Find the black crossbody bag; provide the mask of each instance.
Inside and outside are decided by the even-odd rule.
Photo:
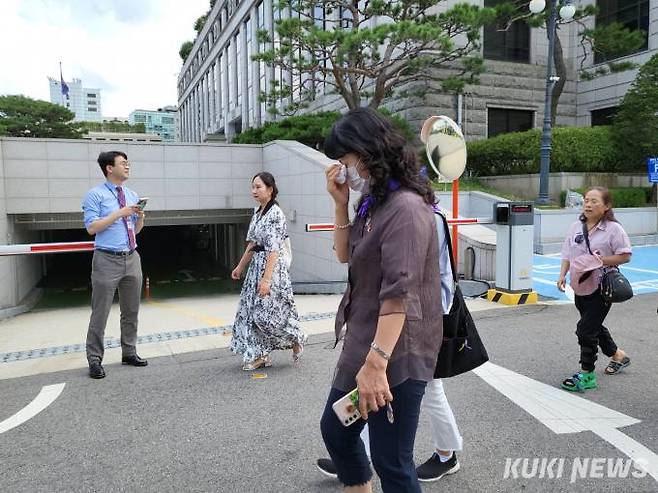
[[[618,267],[605,267],[603,275],[600,281],[600,293],[605,302],[610,303],[617,303],[626,301],[633,297],[633,291],[631,285],[625,276],[619,271]],[[584,239],[589,253],[593,255],[590,247],[589,234],[586,223],[584,221],[582,225]]]
[[[449,313],[443,315],[443,341],[437,359],[437,363],[434,378],[447,378],[467,372],[476,368],[489,360],[487,352],[481,340],[471,315],[467,307],[457,280],[449,229],[445,217],[439,213],[443,222],[455,289],[451,308]]]

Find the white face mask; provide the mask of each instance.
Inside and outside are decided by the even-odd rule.
[[[369,181],[361,177],[357,171],[356,167],[350,166],[346,166],[347,179],[349,186],[352,190],[356,192],[363,193],[367,190],[369,185]]]

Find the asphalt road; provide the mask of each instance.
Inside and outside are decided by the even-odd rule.
[[[0,434],[0,492],[94,491],[340,492],[339,484],[318,474],[314,459],[325,455],[318,424],[339,350],[332,350],[332,334],[312,336],[301,369],[292,368],[289,353],[276,354],[265,379],[254,379],[240,369],[240,360],[225,350],[197,352],[152,359],[146,369],[108,365],[106,380],[90,380],[83,369],[0,381],[0,422],[26,406],[44,385],[67,384],[59,398],[41,413],[16,428]],[[446,380],[445,387],[466,444],[459,458],[463,468],[456,474],[422,487],[425,492],[564,491],[658,491],[658,481],[651,476],[619,478],[609,477],[604,467],[602,477],[571,478],[574,462],[586,459],[626,459],[625,455],[591,431],[558,435],[473,373]],[[524,307],[475,313],[475,318],[493,363],[554,387],[578,368],[578,348],[574,331],[577,310],[571,305]],[[651,293],[614,307],[606,324],[632,359],[632,366],[617,376],[603,376],[604,359],[599,360],[599,388],[588,392],[582,397],[642,421],[619,430],[658,454],[658,382],[654,374],[658,365],[657,322],[658,295]],[[564,459],[562,477],[505,477],[507,459]],[[417,461],[423,461],[431,451],[427,417],[423,415],[416,443]]]

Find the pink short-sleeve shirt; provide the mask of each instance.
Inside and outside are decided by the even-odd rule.
[[[572,224],[562,245],[561,258],[570,262],[570,282],[575,294],[583,296],[593,293],[597,289],[603,270],[599,269],[588,279],[581,283],[573,282],[582,274],[575,271],[573,263],[574,259],[582,255],[589,255],[582,229],[582,222],[578,220]],[[628,253],[632,253],[629,237],[622,227],[618,222],[602,220],[589,235],[590,248],[592,252],[602,257]]]

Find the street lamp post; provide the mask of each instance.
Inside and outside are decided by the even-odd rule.
[[[554,87],[559,78],[553,74],[553,61],[555,45],[555,37],[557,33],[557,6],[558,0],[548,0],[550,8],[547,28],[548,32],[548,50],[544,121],[540,149],[540,174],[539,195],[535,202],[540,205],[550,204],[549,193],[549,183],[550,161],[552,146],[551,101]],[[572,0],[563,0],[560,12],[560,18],[569,21],[575,13],[575,8],[572,4]],[[546,0],[531,0],[529,6],[530,11],[534,14],[538,14],[544,11],[546,4]]]

